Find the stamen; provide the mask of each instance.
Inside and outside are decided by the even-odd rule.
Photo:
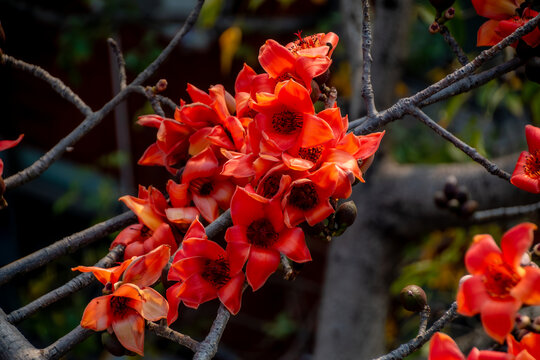
[[[524,170],[527,175],[528,176],[533,179],[537,179],[540,178],[540,150],[536,150],[533,154],[529,154],[525,161]]]
[[[215,260],[207,259],[205,261],[205,268],[201,275],[205,280],[211,283],[214,287],[218,289],[228,283],[230,279],[230,269],[228,260],[222,257]]]
[[[292,134],[302,128],[303,124],[303,118],[302,114],[285,110],[284,111],[273,114],[272,119],[272,126],[273,130],[279,134],[287,135]]]
[[[281,175],[276,173],[273,173],[265,178],[263,182],[259,185],[261,186],[259,194],[266,198],[271,198],[275,195],[276,195],[279,190]]]
[[[300,157],[300,158],[308,160],[314,163],[315,164],[317,163],[323,151],[324,147],[321,145],[313,147],[306,148],[302,147],[297,151]]]
[[[279,234],[275,232],[274,228],[270,221],[264,218],[255,221],[250,224],[247,229],[246,234],[249,242],[253,245],[264,248],[268,248],[272,246],[279,238]]]
[[[309,210],[313,208],[317,205],[319,201],[317,193],[314,184],[311,182],[293,186],[290,193],[288,201],[290,204],[304,211]]]
[[[486,289],[490,296],[498,298],[505,298],[510,297],[510,291],[521,279],[519,275],[506,263],[501,263],[499,264],[491,264],[487,269],[488,275],[484,278],[484,282]]]
[[[214,187],[212,181],[206,178],[202,178],[194,180],[190,183],[190,190],[195,193],[199,195],[206,196],[210,195],[214,189]]]
[[[127,305],[129,298],[125,297],[117,296],[112,296],[110,299],[110,306],[113,314],[117,317],[121,317],[125,316],[129,308]]]

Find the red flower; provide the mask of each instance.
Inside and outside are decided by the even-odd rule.
[[[128,195],[121,197],[119,200],[124,202],[126,206],[132,210],[137,216],[140,222],[153,231],[156,231],[157,229],[166,219],[165,210],[168,206],[167,201],[161,192],[151,186],[147,190],[143,186],[139,186],[139,191],[138,198]]]
[[[157,292],[150,288],[141,289],[137,286],[129,283],[124,283],[110,295],[101,296],[92,300],[85,309],[81,322],[81,326],[96,331],[102,331],[107,329],[110,333],[114,332],[122,345],[127,349],[144,356],[144,336],[145,320],[154,321],[167,317],[168,305],[165,299]]]
[[[518,343],[512,335],[508,335],[507,340],[508,352],[516,356],[516,358],[525,353],[528,353],[529,358],[524,357],[523,360],[528,359],[526,360],[540,359],[540,334],[530,332],[523,336]]]
[[[540,129],[531,125],[526,125],[525,130],[526,138],[529,152],[524,151],[520,155],[510,181],[512,184],[521,189],[533,193],[540,193]]]
[[[297,144],[303,147],[308,147],[324,143],[333,138],[333,134],[332,130],[326,122],[314,114],[314,109],[309,94],[306,89],[291,79],[280,83],[276,86],[274,94],[262,93],[257,93],[257,102],[252,104],[252,108],[259,112],[255,119],[264,139],[273,144],[283,152]]]
[[[539,13],[529,8],[521,9],[520,6],[524,0],[471,0],[478,15],[492,19],[484,23],[478,30],[477,41],[477,46],[491,46],[496,44],[504,38],[508,36],[518,28],[525,24]],[[536,28],[522,38],[528,46],[535,47],[540,44],[540,30]]]
[[[192,197],[189,191],[189,184],[177,184],[172,180],[168,180],[166,188],[170,197],[170,201],[173,207],[165,209],[165,213],[169,221],[177,226],[180,230],[185,231],[189,226],[200,214],[197,208],[193,206],[190,206]]]
[[[225,234],[225,238],[228,243],[227,250],[231,260],[231,264],[238,264],[242,266],[247,260],[246,274],[247,280],[254,291],[260,288],[278,267],[280,262],[280,252],[292,260],[299,263],[311,261],[311,256],[306,245],[303,231],[299,228],[287,228],[284,223],[281,208],[278,201],[272,201],[238,187],[231,200],[231,215],[234,226],[230,227]],[[231,268],[231,272],[238,269]]]
[[[445,334],[438,332],[433,335],[433,336],[430,342],[428,360],[465,360],[465,356],[460,350],[452,338]],[[466,360],[511,360],[515,358],[511,355],[506,353],[484,350],[481,351],[474,347],[469,354]],[[525,360],[524,358],[519,360]]]
[[[523,303],[531,305],[540,304],[540,269],[529,266],[523,268],[520,264],[521,256],[532,246],[533,232],[537,227],[530,223],[523,223],[512,228],[503,235],[500,249],[490,235],[478,235],[474,237],[473,242],[465,256],[465,265],[472,276],[461,284],[457,295],[458,313],[469,317],[479,313],[485,330],[490,336],[499,342],[503,342],[505,337],[513,329],[516,313]]]
[[[227,252],[216,243],[207,239],[202,224],[196,219],[190,228],[182,244],[182,249],[175,255],[167,280],[180,281],[167,290],[167,298],[170,304],[168,319],[169,324],[176,320],[178,312],[178,305],[181,300],[189,307],[197,308],[200,304],[211,300],[217,297],[232,314],[237,314],[241,306],[241,296],[245,277],[242,271],[242,264],[234,264],[234,259],[229,257]]]
[[[11,148],[19,144],[22,139],[23,139],[24,135],[25,134],[21,134],[17,139],[13,140],[4,140],[0,141],[0,151],[3,151]],[[2,175],[3,171],[4,164],[2,160],[0,158],[0,176]]]

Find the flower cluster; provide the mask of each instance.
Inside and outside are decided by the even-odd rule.
[[[164,167],[173,177],[166,185],[166,195],[153,186],[139,188],[139,195],[119,198],[137,215],[139,222],[121,231],[112,244],[111,249],[119,245],[125,246],[125,260],[151,253],[156,249],[169,248],[173,257],[167,280],[172,283],[165,295],[169,304],[167,318],[169,325],[177,319],[179,303],[194,308],[207,301],[218,298],[233,315],[239,311],[245,281],[255,292],[278,269],[282,255],[297,263],[312,261],[300,223],[315,226],[334,213],[336,200],[350,197],[353,183],[363,180],[362,174],[371,162],[384,133],[357,136],[348,132],[348,118],[343,116],[335,103],[320,111],[315,110],[315,105],[326,88],[332,55],[339,38],[335,33],[319,34],[303,37],[298,33],[298,39],[284,46],[270,39],[260,48],[259,61],[265,72],[259,74],[246,64],[236,78],[234,96],[227,92],[222,85],[214,85],[206,92],[188,83],[187,91],[192,102],[181,101],[172,118],[149,115],[140,117],[138,123],[157,130],[156,141],[148,147],[140,159],[138,164]],[[97,330],[112,329],[126,348],[143,352],[140,345],[143,319],[152,321],[157,318],[155,312],[149,317],[138,299],[131,308],[133,331],[137,333],[137,346],[127,340],[127,335],[116,324],[124,320],[123,311],[116,311],[116,298],[132,299],[147,290],[137,290],[137,284],[124,284],[103,299],[93,301],[83,316],[83,326]],[[233,224],[225,233],[226,249],[207,237],[202,221],[209,223],[214,221],[229,208]],[[142,278],[146,270],[139,266]],[[122,267],[109,273],[123,272]]]
[[[514,327],[519,309],[524,305],[540,305],[540,268],[531,262],[528,251],[533,244],[533,232],[537,229],[536,225],[529,223],[522,223],[510,229],[502,236],[500,249],[490,235],[484,234],[475,236],[471,245],[465,256],[465,265],[470,274],[461,281],[457,296],[457,312],[466,316],[473,316],[479,313],[485,332],[500,344],[506,340],[508,349],[507,353],[473,350],[466,359],[537,359],[540,352],[540,335],[533,332],[528,333],[521,337],[519,342],[510,334]],[[431,341],[429,360],[465,359],[451,338],[443,334],[436,334]]]

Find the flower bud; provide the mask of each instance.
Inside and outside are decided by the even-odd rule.
[[[532,249],[533,253],[537,256],[540,256],[540,243],[537,244],[533,246],[533,251]]]
[[[450,19],[452,19],[455,15],[455,9],[452,7],[451,7],[447,9],[444,14],[444,17],[449,20]]]
[[[455,195],[455,197],[461,204],[465,203],[468,199],[469,198],[469,194],[467,188],[464,186],[458,186],[457,191]]]
[[[479,205],[477,201],[473,200],[467,200],[461,207],[461,215],[465,217],[468,217],[472,215],[477,209]]]
[[[456,0],[429,0],[429,1],[434,8],[438,11],[442,11],[452,6],[455,1]]]
[[[456,177],[452,175],[448,177],[444,186],[444,192],[447,198],[450,199],[456,198],[455,197],[458,191],[458,181]]]
[[[461,207],[459,201],[456,199],[454,198],[448,201],[448,206],[449,210],[456,213],[460,213]]]
[[[357,208],[354,201],[348,201],[341,204],[338,208],[335,214],[335,220],[339,227],[343,226],[348,227],[353,224],[356,218],[357,214]]]
[[[446,208],[448,203],[448,200],[445,195],[442,191],[437,191],[434,196],[434,201],[436,206],[440,208]]]
[[[110,334],[106,331],[104,331],[101,336],[101,341],[104,348],[111,354],[115,356],[121,356],[126,355],[127,351],[119,341],[117,337],[114,333]]]
[[[531,320],[530,317],[518,313],[516,316],[515,320],[516,326],[519,329],[525,329],[531,324]]]
[[[110,295],[113,291],[113,285],[110,281],[108,282],[107,282],[102,290],[102,293],[105,295]]]
[[[434,21],[429,27],[429,32],[432,34],[438,33],[440,30],[440,26],[438,22]]]
[[[529,253],[528,252],[524,252],[520,260],[520,265],[523,266],[527,266],[531,264],[531,257]]]
[[[423,310],[427,304],[427,298],[425,293],[422,288],[416,285],[409,285],[401,290],[400,295],[400,300],[402,305],[406,310],[414,312],[419,312]]]
[[[161,79],[156,83],[155,90],[157,93],[162,92],[166,90],[168,84],[166,79]]]

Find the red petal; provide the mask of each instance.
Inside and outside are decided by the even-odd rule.
[[[259,62],[263,68],[271,77],[276,78],[285,73],[293,71],[294,69],[295,58],[287,49],[272,39],[266,41],[266,42],[260,49],[258,58]]]
[[[191,276],[196,273],[202,273],[206,266],[206,258],[202,256],[192,256],[190,257],[181,259],[177,261],[173,262],[169,274],[174,274],[174,279],[169,276],[169,280],[178,280],[184,281]]]
[[[306,244],[303,230],[297,227],[292,229],[287,228],[283,230],[280,234],[278,242],[272,247],[284,254],[290,259],[295,262],[301,263],[313,260],[312,259],[309,250]]]
[[[513,328],[517,310],[521,307],[521,302],[515,299],[504,301],[489,299],[484,304],[482,307],[481,318],[484,328],[487,334],[500,343],[504,342],[505,337],[508,335]]]
[[[234,277],[218,291],[218,296],[220,300],[229,311],[231,314],[236,315],[240,309],[241,305],[242,290],[245,278],[244,273],[240,273]]]
[[[244,92],[250,92],[252,80],[257,75],[255,71],[250,67],[244,63],[242,70],[238,74],[235,83],[235,93]]]
[[[92,299],[85,309],[82,317],[81,324],[82,327],[96,331],[102,331],[106,329],[111,325],[112,315],[110,308],[110,301],[111,295],[107,295]]]
[[[533,232],[537,229],[536,225],[529,223],[522,223],[512,228],[505,233],[502,238],[501,243],[502,257],[507,264],[511,265],[515,270],[519,267],[522,256],[532,245],[534,238]]]
[[[489,20],[483,24],[479,29],[477,35],[477,46],[492,46],[500,42],[503,38],[495,32],[499,24],[499,20]]]
[[[226,250],[229,258],[230,274],[233,276],[242,271],[242,269],[249,256],[251,245],[245,242],[238,242],[232,241],[228,243]],[[230,230],[231,228],[227,229]]]
[[[430,342],[428,360],[464,360],[465,357],[451,337],[442,333],[438,332],[435,333]]]
[[[207,238],[204,226],[202,224],[197,218],[190,226],[185,235],[184,236],[184,240],[191,238],[205,239]]]
[[[293,80],[289,80],[279,84],[280,86],[277,95],[279,102],[284,105],[289,109],[291,109],[299,113],[305,113],[314,114],[314,109],[313,104],[311,100],[310,95],[306,88],[299,84]]]
[[[169,245],[162,245],[143,256],[139,257],[132,261],[130,265],[126,270],[124,274],[124,281],[134,284],[140,287],[150,286],[154,284],[160,277],[163,269],[168,262],[171,254],[171,249]],[[170,228],[168,224],[163,224],[165,228],[170,232]]]
[[[212,176],[218,169],[218,161],[216,157],[211,148],[207,148],[207,149],[200,153],[192,157],[187,163],[185,167],[184,171],[182,175],[182,183],[188,183],[194,179],[199,178],[204,178]]]
[[[221,257],[225,257],[226,255],[225,251],[218,244],[211,240],[191,238],[183,241],[182,246],[183,252],[186,257],[197,256],[201,256],[206,258],[215,260]]]
[[[522,1],[510,0],[472,0],[473,5],[478,15],[492,19],[500,20],[509,18],[516,15],[516,10],[519,6]]]
[[[527,158],[531,155],[527,152],[522,152],[519,157],[515,168],[510,181],[513,185],[523,190],[533,193],[540,193],[540,178],[533,178],[528,175],[525,170],[525,166],[527,162]]]
[[[473,275],[482,274],[484,269],[487,264],[491,263],[496,259],[501,257],[502,253],[491,236],[487,234],[483,234],[481,235],[477,235],[473,238],[473,242],[465,255],[465,264],[468,271]]]
[[[481,311],[483,306],[490,298],[489,294],[488,294],[481,276],[472,276],[472,277],[463,282],[458,291],[457,297],[458,313],[467,316],[473,316]]]
[[[213,100],[212,99],[207,93],[199,89],[193,85],[189,83],[187,85],[187,89],[186,89],[189,95],[193,102],[199,102],[203,103],[207,105],[211,105]]]
[[[189,303],[196,304],[201,304],[205,302],[209,301],[217,297],[217,291],[210,283],[203,279],[201,275],[195,274],[184,282],[184,286],[180,294],[180,299]]]
[[[156,321],[163,318],[166,318],[167,316],[169,306],[166,300],[162,296],[162,295],[155,290],[151,288],[145,288],[140,291],[143,295],[144,300],[142,305],[142,309],[140,313],[144,319],[151,321]]]
[[[270,249],[263,249],[252,245],[246,270],[247,281],[254,291],[258,290],[266,281],[270,275],[276,271],[280,263],[280,255],[276,250]]]
[[[153,210],[148,201],[148,200],[136,198],[132,196],[127,195],[120,198],[119,200],[124,202],[126,206],[132,210],[136,214],[140,221],[153,231],[155,231],[163,222],[162,218]]]
[[[540,305],[540,269],[529,266],[524,267],[525,273],[522,277],[520,281],[515,287],[510,290],[510,294],[517,299],[529,305]]]
[[[121,318],[116,319],[112,324],[112,327],[119,341],[125,348],[134,352],[144,357],[144,333],[145,321],[139,314],[134,311],[128,310],[126,315]]]
[[[265,201],[259,199],[247,193],[245,189],[238,187],[237,188],[231,199],[231,216],[234,225],[238,225],[249,226],[254,221],[265,217],[264,208]]]
[[[531,153],[533,153],[540,149],[540,128],[530,125],[526,125],[525,128],[525,134],[530,154]]]
[[[180,300],[179,296],[181,289],[182,283],[178,282],[170,287],[166,291],[166,296],[169,307],[167,317],[167,324],[169,325],[173,323],[178,317],[178,308],[181,300]]]
[[[169,194],[171,203],[172,203],[173,207],[180,208],[188,206],[190,201],[188,189],[189,189],[189,184],[178,184],[172,180],[168,180],[166,187],[167,193]]]
[[[142,126],[151,127],[159,129],[159,128],[161,124],[164,119],[163,117],[153,114],[149,115],[145,115],[138,118],[137,123]]]
[[[334,139],[334,135],[332,130],[328,124],[323,120],[314,115],[308,114],[304,114],[302,131],[299,146],[304,147],[310,147],[324,143]]]
[[[0,151],[3,151],[13,147],[20,143],[20,141],[24,138],[24,134],[20,134],[18,138],[14,140],[6,140],[0,141]]]
[[[193,201],[195,205],[200,212],[202,217],[209,222],[213,222],[219,215],[219,208],[216,200],[211,197],[207,196],[202,196],[193,194]]]
[[[162,166],[166,166],[166,154],[160,149],[156,143],[153,143],[147,148],[137,163],[140,165],[149,166],[153,165]]]

